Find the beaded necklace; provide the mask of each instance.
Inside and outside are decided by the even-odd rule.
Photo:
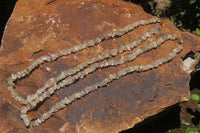
[[[112,49],[104,54],[100,54],[85,61],[86,62],[81,63],[74,67],[67,70],[62,71],[56,78],[52,78],[45,83],[43,87],[38,89],[35,94],[29,95],[25,98],[19,95],[15,90],[15,81],[27,76],[31,74],[37,67],[45,62],[53,62],[58,58],[62,56],[66,56],[80,51],[98,44],[105,40],[114,38],[122,36],[140,26],[155,23],[159,23],[159,18],[153,18],[151,19],[138,21],[132,24],[130,24],[122,28],[117,31],[106,33],[95,39],[87,42],[52,54],[48,56],[46,55],[41,57],[37,59],[24,69],[23,70],[11,75],[8,79],[8,88],[13,98],[17,101],[22,105],[20,117],[22,118],[26,126],[38,126],[52,116],[52,114],[64,108],[69,104],[94,91],[121,77],[126,75],[132,72],[141,72],[156,68],[165,63],[173,59],[182,49],[182,45],[177,46],[174,50],[165,57],[157,60],[147,65],[141,66],[133,65],[120,70],[117,72],[111,74],[106,78],[101,81],[94,84],[85,88],[81,91],[75,93],[70,96],[66,97],[60,101],[55,104],[50,110],[44,113],[38,118],[34,120],[30,120],[27,113],[33,109],[41,102],[52,95],[56,90],[60,89],[65,86],[73,84],[77,79],[83,78],[89,74],[100,68],[111,66],[115,66],[129,62],[135,59],[139,55],[156,48],[166,41],[169,40],[174,40],[174,41],[179,39],[176,35],[170,34],[166,34],[149,44],[149,45],[138,48],[135,51],[128,55],[119,59],[111,59],[119,54],[132,49],[139,45],[154,34],[158,32],[160,28],[159,24],[153,28],[140,37],[140,39],[136,40],[131,43],[123,45],[118,48]],[[109,58],[112,58],[108,61],[105,61]]]

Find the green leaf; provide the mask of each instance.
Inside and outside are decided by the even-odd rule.
[[[168,8],[164,7],[160,9],[163,11],[168,10],[166,9]]]
[[[185,133],[189,133],[193,130],[191,128],[187,128],[185,132]]]
[[[196,32],[199,37],[200,35],[200,28],[196,28]]]
[[[199,133],[197,128],[194,128],[193,131],[195,133]]]
[[[186,133],[199,133],[197,128],[191,129],[193,128],[187,128],[185,132]]]
[[[185,132],[186,133],[190,133],[191,132],[191,128],[187,128]]]
[[[194,100],[200,100],[199,95],[195,94],[191,94],[190,98]]]
[[[200,28],[196,28],[197,35],[198,34],[200,34]]]
[[[190,0],[189,3],[190,5],[195,3],[197,1],[195,0]]]
[[[197,105],[200,109],[200,104],[198,104]]]

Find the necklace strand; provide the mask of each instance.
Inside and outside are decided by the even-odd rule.
[[[146,71],[151,69],[156,68],[165,63],[168,62],[174,58],[182,49],[183,48],[182,45],[180,45],[174,49],[173,52],[169,53],[165,58],[161,58],[152,63],[148,65],[144,65],[139,66],[135,65],[127,67],[118,71],[118,72],[111,74],[106,78],[101,81],[94,84],[90,86],[88,86],[81,91],[75,93],[68,97],[66,97],[60,101],[55,104],[50,110],[42,114],[41,117],[36,119],[37,120],[30,121],[30,119],[28,117],[27,112],[31,110],[27,110],[27,107],[22,107],[21,113],[21,117],[24,121],[26,126],[38,126],[46,120],[50,118],[52,115],[54,113],[64,108],[69,104],[78,99],[102,87],[106,86],[106,85],[114,80],[118,79],[123,76],[127,75],[127,74],[135,71],[136,72],[141,72]],[[58,88],[64,86],[69,82],[65,80],[58,84]],[[171,39],[169,40],[173,40],[175,39],[173,35],[169,34],[170,35],[166,36],[166,40],[164,41]],[[152,43],[153,49],[154,45],[156,48],[156,42]],[[163,43],[162,41],[159,42]],[[97,67],[97,65],[94,66]]]
[[[59,89],[67,85],[74,83],[74,81],[91,73],[97,69],[98,68],[121,64],[125,63],[125,62],[134,60],[137,56],[146,52],[154,48],[156,48],[166,41],[169,40],[175,40],[177,39],[175,35],[170,34],[166,34],[157,40],[146,46],[136,49],[136,51],[130,54],[122,60],[121,59],[117,60],[111,60],[106,63],[105,62],[97,63],[94,64],[88,68],[84,69],[83,72],[79,72],[79,73],[73,76],[71,76],[65,79],[57,84],[55,82],[55,85],[41,95],[37,100],[42,101],[46,98],[53,94],[55,90]],[[28,104],[22,108],[21,113],[21,117],[25,122],[28,126],[37,126],[43,122],[50,117],[55,112],[63,108],[68,104],[80,98],[85,95],[89,94],[93,89],[86,89],[89,88],[96,88],[96,89],[106,85],[113,80],[120,78],[120,77],[126,75],[127,73],[134,72],[132,71],[128,72],[126,71],[130,69],[130,67],[125,68],[127,69],[123,69],[116,73],[109,75],[109,77],[101,81],[101,82],[105,84],[102,85],[98,83],[88,87],[82,91],[73,94],[72,96],[64,98],[68,100],[67,104],[60,102],[56,103],[56,104],[51,110],[50,108],[50,112],[46,112],[39,118],[33,121],[30,121],[27,115],[27,112],[31,110],[32,108],[36,107],[36,103],[35,106],[31,106]],[[153,63],[150,65],[135,67],[134,71],[138,71],[139,72],[151,69],[160,65],[170,60],[175,57],[174,53],[179,53],[182,48],[181,44],[180,46],[175,49],[172,54],[169,54],[170,57],[162,58],[157,60]],[[56,109],[53,108],[57,107],[56,108]],[[113,76],[114,78],[111,77]]]
[[[57,58],[75,53],[98,44],[104,40],[111,39],[115,37],[121,36],[133,30],[139,26],[146,25],[159,22],[159,18],[154,18],[146,20],[141,20],[134,23],[121,28],[117,31],[106,33],[101,36],[96,38],[95,40],[91,40],[82,44],[52,54],[43,56],[37,59],[26,68],[20,71],[15,74],[11,74],[11,77],[8,78],[8,89],[10,92],[12,97],[22,105],[20,117],[21,117],[27,127],[30,126],[38,126],[52,116],[52,114],[64,108],[69,104],[82,97],[102,87],[115,80],[132,72],[141,72],[156,68],[161,65],[173,59],[182,49],[182,45],[177,46],[168,56],[159,59],[147,65],[141,65],[139,66],[135,65],[127,67],[109,75],[109,76],[101,81],[94,84],[85,88],[81,91],[75,93],[70,96],[66,97],[60,101],[55,104],[50,110],[44,113],[38,118],[34,120],[30,120],[27,114],[28,112],[37,107],[37,103],[45,101],[45,99],[49,97],[57,90],[64,87],[64,86],[73,84],[76,80],[84,77],[93,72],[97,69],[112,66],[120,65],[133,60],[139,55],[158,47],[163,43],[168,40],[180,40],[176,35],[166,34],[154,41],[148,45],[137,49],[135,51],[128,55],[119,59],[111,59],[105,62],[105,58],[106,59],[114,57],[119,54],[132,49],[139,45],[154,34],[158,32],[160,26],[157,26],[144,34],[141,38],[131,43],[123,45],[118,48],[110,50],[106,53],[91,58],[84,62],[79,64],[73,68],[68,69],[61,72],[56,78],[52,78],[45,83],[43,87],[38,89],[35,94],[29,95],[25,98],[19,95],[14,89],[16,80],[26,76],[30,74],[38,66],[46,62],[54,62]]]
[[[95,62],[101,61],[108,58],[111,58],[122,52],[132,49],[140,44],[152,35],[158,32],[160,25],[156,26],[149,31],[144,34],[141,38],[131,43],[124,45],[121,46],[117,49],[113,49],[108,52],[104,54],[100,54],[94,57],[89,59],[86,61],[82,63],[81,63],[75,67],[68,70],[65,70],[60,73],[56,78],[52,78],[48,81],[45,84],[42,88],[38,89],[36,93],[27,97],[27,102],[32,105],[31,106],[35,107],[37,103],[41,102],[42,101],[47,97],[53,93],[57,90],[56,87],[52,87],[50,86],[54,86],[54,84],[65,78],[74,74],[82,70],[87,67],[91,64],[96,63],[91,67],[84,70],[86,71],[78,73],[76,77],[72,77],[68,78],[68,84],[67,84],[64,86],[69,85],[73,83],[78,79],[87,75],[95,70],[100,67],[103,68],[103,67],[112,66],[125,63],[123,58],[119,60],[112,60],[108,62],[105,61],[100,64],[100,65],[97,63]],[[45,90],[49,87],[51,87],[46,91],[45,93]],[[126,63],[128,61],[127,59]]]
[[[21,104],[23,105],[28,103],[26,99],[21,96],[14,90],[15,86],[15,84],[14,82],[18,79],[20,79],[28,75],[37,67],[46,61],[47,62],[51,62],[55,61],[58,57],[70,55],[70,54],[78,52],[89,47],[91,47],[98,44],[104,40],[106,40],[110,38],[115,38],[113,37],[121,36],[131,31],[140,26],[159,22],[160,21],[159,18],[155,18],[157,17],[145,20],[140,20],[128,25],[123,28],[121,28],[117,31],[109,32],[110,33],[105,33],[99,37],[98,37],[95,39],[73,47],[68,49],[63,50],[59,52],[54,53],[48,56],[48,55],[43,56],[37,59],[26,68],[21,71],[19,71],[15,74],[11,74],[11,78],[10,76],[7,80],[9,86],[7,87],[8,91],[10,91],[12,97]],[[46,87],[48,88],[49,86],[47,85]]]

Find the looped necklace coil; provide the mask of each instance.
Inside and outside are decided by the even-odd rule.
[[[7,79],[8,83],[8,89],[12,97],[22,105],[20,117],[21,117],[27,127],[30,126],[38,126],[44,122],[52,116],[52,114],[64,108],[69,104],[94,91],[121,77],[126,75],[132,72],[140,72],[147,71],[151,69],[156,68],[165,63],[171,60],[182,50],[183,46],[179,45],[170,53],[165,57],[157,60],[147,65],[142,66],[132,65],[111,74],[107,77],[101,81],[94,84],[86,87],[82,90],[71,95],[65,98],[58,102],[46,112],[44,113],[38,118],[34,120],[30,120],[27,113],[36,107],[39,103],[44,101],[53,94],[57,90],[62,88],[65,86],[73,84],[77,79],[83,78],[89,74],[100,68],[112,66],[116,66],[128,62],[132,61],[138,56],[146,52],[156,48],[168,40],[175,40],[179,39],[176,35],[170,34],[166,34],[162,36],[155,41],[151,42],[149,45],[138,48],[135,51],[128,55],[119,59],[113,59],[111,58],[126,51],[133,49],[137,46],[141,44],[150,37],[155,34],[159,31],[160,27],[161,26],[157,25],[153,28],[142,35],[139,39],[132,42],[128,44],[122,45],[118,48],[112,49],[104,54],[100,54],[94,57],[90,58],[84,62],[79,64],[74,67],[67,70],[62,71],[58,76],[47,81],[43,86],[43,87],[38,89],[35,94],[29,95],[25,98],[19,95],[15,90],[15,83],[17,79],[19,80],[24,77],[30,75],[37,67],[45,62],[53,62],[58,58],[62,56],[66,56],[71,54],[76,53],[82,50],[96,45],[107,39],[111,39],[116,37],[120,37],[129,32],[140,26],[156,23],[160,23],[158,18],[153,18],[146,20],[140,20],[132,24],[130,24],[122,28],[117,31],[106,33],[100,36],[95,39],[58,52],[48,55],[43,56],[37,59],[24,69],[12,75]],[[109,57],[111,59],[106,61]]]

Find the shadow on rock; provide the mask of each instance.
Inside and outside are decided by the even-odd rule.
[[[168,108],[160,113],[154,116],[150,117],[142,122],[138,124],[136,124],[133,128],[123,131],[119,132],[122,133],[161,133],[166,132],[171,129],[178,128],[179,128],[181,123],[180,124],[180,119],[179,115],[180,111],[180,106],[177,105],[179,104],[177,104],[172,107]]]

